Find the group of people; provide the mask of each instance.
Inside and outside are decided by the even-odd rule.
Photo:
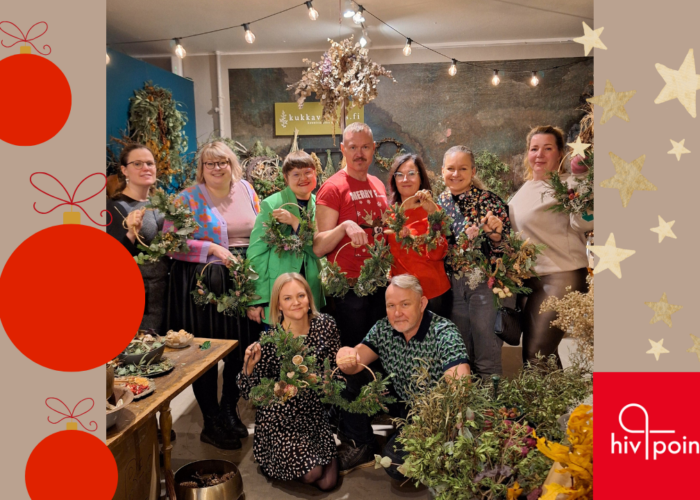
[[[393,161],[387,186],[368,173],[376,148],[370,127],[355,122],[344,129],[341,149],[346,165],[323,184],[315,195],[317,180],[313,159],[301,150],[287,155],[282,167],[286,188],[260,202],[252,186],[244,178],[235,154],[222,141],[204,145],[198,158],[197,183],[178,196],[192,211],[199,227],[188,242],[189,252],[172,254],[172,263],[160,262],[141,266],[147,298],[142,328],[186,330],[199,337],[238,339],[240,347],[225,358],[221,401],[217,397],[218,372],[214,367],[192,385],[205,421],[200,439],[222,449],[238,449],[248,432],[236,409],[240,394],[246,399],[262,377],[276,378],[281,367],[273,345],[256,343],[263,330],[280,325],[314,347],[320,365],[326,358],[343,372],[348,385],[343,396],[352,400],[368,380],[362,365],[381,366],[384,373],[393,373],[392,390],[399,402],[389,407],[392,417],[406,417],[409,386],[419,358],[428,361],[430,378],[500,375],[502,341],[493,333],[496,313],[492,291],[485,282],[473,289],[444,262],[449,249],[461,234],[474,226],[483,228],[488,240],[481,250],[490,255],[498,254],[503,239],[514,230],[547,247],[534,267],[539,276],[524,283],[533,293],[517,298],[522,314],[523,361],[535,361],[538,355],[558,355],[558,346],[565,332],[550,326],[553,313],[539,313],[540,304],[548,295],[563,296],[567,289],[586,291],[586,232],[593,229],[591,221],[549,210],[557,201],[545,193],[548,173],[559,169],[566,151],[563,131],[551,126],[533,128],[527,137],[528,179],[508,204],[486,189],[478,178],[473,152],[463,145],[446,150],[441,167],[446,189],[435,198],[431,192],[427,169],[419,155],[404,155]],[[254,456],[266,476],[281,480],[298,480],[326,490],[334,488],[339,474],[373,463],[377,447],[369,416],[340,411],[337,435],[341,446],[336,446],[326,409],[313,391],[302,391],[283,405],[262,406],[256,410]],[[107,206],[116,219],[107,229],[137,256],[136,238],[148,244],[158,231],[170,227],[159,212],[143,210],[156,180],[155,159],[145,146],[129,145],[120,153],[121,184]],[[336,263],[351,282],[358,277],[375,237],[387,240],[393,257],[390,285],[362,298],[351,291],[341,298],[323,296],[320,257]],[[218,314],[215,305],[196,306],[190,297],[200,274],[213,294],[227,292],[228,264],[233,255],[248,258],[259,277],[255,283],[258,296],[243,318]],[[394,203],[403,204],[407,220],[402,234],[422,235],[428,232],[428,215],[442,209],[453,219],[450,238],[438,238],[435,248],[407,251],[381,226],[385,211]],[[270,247],[262,238],[272,215],[285,235],[299,234],[302,213],[314,214],[313,243],[297,253]],[[392,436],[383,452],[400,464],[403,452]],[[401,475],[392,467],[386,471],[397,479]],[[503,305],[515,305],[515,296]]]

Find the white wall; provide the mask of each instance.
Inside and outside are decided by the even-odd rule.
[[[249,54],[231,54],[221,55],[221,63],[222,97],[220,109],[223,114],[224,129],[222,134],[219,133],[219,118],[215,108],[219,107],[217,91],[216,55],[188,55],[183,61],[184,76],[194,81],[196,111],[188,110],[190,119],[195,118],[199,142],[214,133],[228,137],[231,135],[228,69],[253,68],[276,68],[305,66],[302,60],[307,58],[313,61],[319,60],[322,52],[315,52]],[[440,52],[446,53],[461,61],[491,61],[525,59],[540,59],[570,57],[581,57],[583,53],[581,44],[570,42],[555,43],[460,47],[440,47]],[[414,47],[411,57],[404,57],[400,49],[370,49],[371,58],[381,65],[444,62],[446,71],[450,63],[442,57],[419,47]],[[142,59],[158,65],[167,64],[163,57]],[[466,66],[458,67],[460,72],[468,70]]]

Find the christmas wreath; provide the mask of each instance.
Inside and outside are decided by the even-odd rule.
[[[270,212],[268,221],[262,224],[268,230],[263,234],[262,239],[267,245],[273,248],[279,256],[284,252],[291,252],[298,257],[302,255],[306,247],[313,245],[314,227],[313,213],[300,207],[301,216],[297,234],[284,235],[281,229],[283,225]],[[280,208],[286,205],[297,205],[293,203],[287,203],[280,206]]]
[[[572,159],[572,166],[575,161],[588,167],[587,175],[581,179],[572,187],[562,180],[558,172],[551,172],[547,181],[548,187],[542,194],[542,200],[547,193],[558,202],[547,210],[557,212],[582,216],[585,221],[593,221],[594,199],[594,173],[593,162],[594,156],[593,151],[587,150],[585,158],[581,161],[579,156]]]
[[[422,255],[424,245],[428,252],[437,248],[439,241],[451,235],[451,230],[452,218],[448,216],[444,210],[436,210],[432,213],[428,215],[428,226],[429,230],[427,234],[416,236],[409,234],[403,234],[403,230],[407,220],[403,206],[411,197],[405,201],[402,205],[396,204],[390,207],[385,214],[384,219],[389,231],[394,233],[397,241],[408,252],[412,249],[420,255]]]
[[[270,406],[276,404],[284,404],[304,390],[311,390],[321,394],[321,403],[331,404],[349,412],[365,414],[371,416],[381,410],[388,411],[386,405],[395,402],[395,398],[388,396],[388,386],[390,377],[382,378],[382,374],[377,374],[374,381],[363,387],[359,396],[352,402],[348,402],[339,395],[346,388],[343,382],[333,378],[336,370],[332,370],[328,358],[324,362],[324,372],[323,379],[319,378],[317,362],[313,347],[305,345],[305,336],[294,337],[292,332],[285,331],[281,325],[277,325],[273,332],[262,337],[260,341],[260,345],[271,344],[276,345],[276,355],[280,360],[280,370],[279,381],[263,377],[259,384],[251,389],[250,398],[255,406]],[[246,377],[247,369],[246,365],[243,372]]]
[[[367,246],[370,256],[364,261],[358,278],[347,278],[346,273],[342,271],[339,265],[335,262],[322,261],[322,270],[321,275],[326,295],[342,298],[352,288],[358,297],[370,295],[380,287],[387,286],[389,281],[388,276],[393,260],[389,247],[382,238],[375,238],[374,243]],[[349,241],[339,249],[335,256],[346,246],[351,243]]]
[[[157,189],[149,199],[148,203],[143,209],[148,210],[158,210],[166,219],[174,224],[166,231],[160,231],[152,241],[150,245],[146,245],[137,233],[135,235],[138,242],[137,247],[141,252],[134,258],[139,265],[158,261],[168,253],[185,253],[189,251],[187,241],[190,237],[199,227],[188,205],[182,203],[181,199],[176,194],[168,195],[163,190]],[[122,223],[126,226],[126,217]]]
[[[204,270],[212,263],[208,263],[196,277],[196,288],[191,293],[195,304],[203,307],[209,304],[216,304],[218,312],[230,316],[245,316],[247,308],[252,301],[261,298],[255,292],[255,286],[254,281],[258,279],[258,275],[251,267],[249,260],[238,256],[228,257],[231,263],[228,269],[233,286],[228,292],[218,296],[209,290],[204,281]]]

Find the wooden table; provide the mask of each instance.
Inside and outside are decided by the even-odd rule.
[[[171,499],[175,500],[173,473],[171,469],[171,455],[172,445],[170,441],[170,435],[172,427],[172,417],[169,402],[208,370],[214,366],[238,345],[238,341],[213,339],[194,338],[188,347],[181,349],[166,348],[164,356],[171,360],[175,366],[174,370],[163,376],[155,378],[156,386],[155,392],[141,400],[135,401],[122,411],[117,424],[107,431],[106,444],[112,451],[160,411],[159,419],[162,439],[162,451],[164,458],[164,466],[167,490]],[[199,346],[206,341],[212,342],[210,348],[202,351]]]

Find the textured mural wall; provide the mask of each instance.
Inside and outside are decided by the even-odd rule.
[[[512,179],[517,187],[521,182],[525,136],[532,126],[552,124],[562,128],[568,133],[579,121],[584,114],[580,109],[583,94],[592,91],[593,75],[593,58],[572,58],[486,62],[477,64],[502,70],[500,86],[492,86],[490,74],[483,69],[460,65],[456,77],[449,77],[445,63],[388,65],[398,83],[382,78],[379,90],[379,97],[365,107],[365,121],[372,129],[376,140],[390,138],[400,142],[407,151],[419,153],[432,171],[439,172],[444,151],[453,145],[466,144],[476,152],[488,150],[512,167]],[[258,139],[282,156],[290,150],[291,138],[274,136],[274,102],[294,102],[293,92],[287,90],[287,86],[299,80],[303,68],[272,68],[268,69],[229,69],[232,137],[249,147]],[[334,147],[332,137],[300,137],[298,146],[307,150],[338,150],[339,136]],[[545,71],[538,86],[533,88],[529,83],[531,70],[558,67]],[[380,149],[381,156],[390,157],[397,151],[394,144],[386,143]],[[385,180],[387,172],[375,163],[369,172]]]

